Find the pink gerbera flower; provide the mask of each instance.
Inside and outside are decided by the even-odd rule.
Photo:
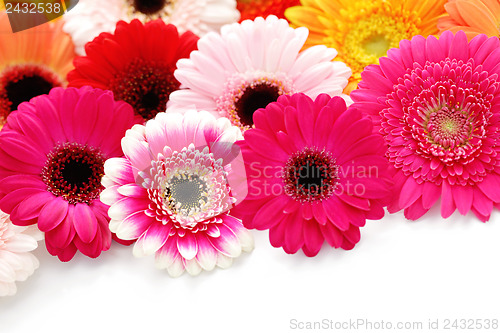
[[[170,96],[168,111],[179,111],[193,104],[199,108],[210,112],[216,116],[229,118],[232,124],[245,130],[253,126],[253,114],[257,109],[277,100],[279,96],[302,92],[314,98],[321,93],[326,93],[332,96],[341,95],[352,72],[344,63],[332,60],[338,54],[336,50],[322,45],[309,48],[305,52],[300,52],[307,38],[309,31],[305,28],[292,29],[286,20],[271,15],[265,19],[258,17],[253,21],[247,20],[239,24],[226,25],[221,30],[221,34],[210,33],[201,38],[198,43],[199,51],[193,51],[188,59],[179,60],[174,75],[186,89],[174,91]]]
[[[471,210],[482,222],[489,219],[493,205],[500,205],[500,142],[499,138],[500,120],[500,43],[498,39],[480,35],[468,42],[464,32],[459,31],[456,35],[445,31],[440,38],[416,36],[411,40],[402,40],[399,49],[391,49],[386,57],[380,58],[380,65],[367,66],[363,74],[359,89],[351,94],[356,106],[373,117],[385,139],[387,146],[386,156],[394,173],[395,184],[394,197],[388,211],[393,212],[404,209],[406,218],[416,219],[422,216],[441,198],[441,215],[447,218],[457,209],[463,216]]]
[[[186,270],[194,276],[203,270],[212,270],[215,266],[226,267],[243,251],[250,251],[253,247],[252,235],[243,226],[240,220],[229,214],[229,209],[246,195],[246,183],[244,178],[239,179],[240,174],[244,176],[244,166],[233,142],[241,138],[241,132],[224,118],[217,120],[207,112],[198,112],[191,110],[184,115],[159,113],[154,119],[147,122],[145,126],[137,125],[127,132],[121,144],[126,158],[114,158],[106,161],[102,183],[106,188],[101,194],[101,200],[111,206],[108,213],[111,218],[110,228],[120,239],[136,241],[133,252],[138,257],[155,254],[157,268],[166,268],[170,276],[179,276]]]
[[[249,192],[245,200],[234,209],[233,213],[242,218],[246,227],[262,230],[269,229],[269,237],[273,247],[282,247],[288,253],[294,253],[301,249],[308,256],[316,256],[325,240],[334,248],[352,249],[360,239],[359,228],[365,225],[366,219],[381,219],[384,214],[384,199],[389,193],[390,182],[386,174],[387,162],[383,155],[385,149],[381,135],[372,133],[373,127],[370,119],[364,118],[358,110],[350,108],[346,112],[346,105],[342,98],[321,94],[314,100],[301,93],[290,96],[281,96],[277,101],[254,113],[255,128],[245,132],[245,141],[240,142],[247,172]]]
[[[45,232],[45,240],[48,251],[63,261],[69,261],[77,250],[90,257],[94,258],[110,247],[111,235],[108,225],[107,206],[99,200],[99,195],[103,188],[101,184],[105,160],[111,157],[123,156],[119,142],[126,132],[133,124],[133,110],[127,103],[114,101],[112,92],[85,87],[80,89],[70,88],[66,89],[55,88],[47,95],[42,95],[19,105],[18,111],[10,114],[4,127],[0,133],[0,209],[8,213],[13,223],[20,226],[36,224],[41,231]]]

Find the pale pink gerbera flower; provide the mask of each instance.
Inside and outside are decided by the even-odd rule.
[[[221,30],[221,34],[211,33],[200,39],[198,43],[198,51],[192,52],[190,58],[179,60],[174,75],[186,90],[180,90],[170,94],[169,109],[175,111],[193,104],[201,109],[209,111],[217,117],[227,117],[235,125],[245,130],[253,126],[253,114],[257,109],[277,100],[279,96],[302,92],[313,98],[323,92],[331,96],[340,95],[347,84],[351,71],[344,63],[331,61],[337,54],[336,50],[322,46],[314,46],[300,53],[309,33],[306,28],[291,29],[286,20],[271,16],[265,19],[258,17],[254,21],[246,20],[241,23],[224,26]]]
[[[346,110],[346,103],[339,97],[331,98],[323,93],[314,100],[300,93],[289,96],[281,96],[277,102],[255,112],[255,128],[245,131],[245,140],[240,143],[246,167],[249,189],[247,198],[233,210],[233,214],[242,218],[245,227],[269,231],[270,243],[276,247],[282,247],[288,253],[296,253],[300,248],[308,256],[315,256],[326,241],[330,246],[351,250],[360,239],[360,227],[364,226],[367,219],[381,219],[384,215],[384,208],[391,184],[387,172],[387,162],[384,157],[384,143],[380,134],[374,133],[371,120],[362,116],[361,112],[352,108]]]
[[[358,89],[351,94],[356,106],[372,116],[385,138],[387,149],[386,155],[394,172],[395,186],[393,202],[389,207],[390,213],[404,209],[406,218],[416,219],[422,216],[441,198],[441,215],[447,218],[457,209],[463,215],[471,211],[483,222],[489,219],[493,206],[500,206],[500,63],[500,43],[497,37],[489,38],[485,35],[480,35],[468,42],[465,32],[458,31],[456,35],[445,31],[440,38],[416,36],[411,40],[403,40],[398,48],[388,50],[388,56],[380,59],[380,65],[367,66]]]
[[[191,30],[196,36],[201,36],[211,31],[219,31],[221,26],[238,21],[240,15],[237,9],[235,0],[177,0],[173,1],[167,0],[80,0],[74,9],[64,15],[65,24],[63,30],[71,35],[76,47],[76,52],[81,55],[85,54],[84,45],[103,32],[113,33],[117,22],[121,20],[128,22],[138,19],[145,23],[152,20],[159,19],[176,26],[181,34]]]
[[[39,267],[39,260],[30,252],[37,248],[37,241],[43,239],[43,234],[34,226],[27,227],[15,226],[10,220],[8,215],[0,211],[0,296],[14,295],[17,291],[16,285],[16,281],[23,281],[33,274],[35,270]]]
[[[45,242],[48,252],[63,261],[70,261],[78,250],[93,259],[110,248],[111,236],[108,225],[107,206],[99,200],[99,195],[102,190],[101,181],[104,171],[104,161],[109,158],[123,156],[119,141],[134,123],[133,107],[124,102],[115,102],[112,92],[87,87],[79,88],[53,88],[48,95],[41,95],[19,105],[18,110],[10,114],[4,127],[0,133],[0,209],[8,214],[15,225],[25,226],[35,224],[45,233]]]
[[[121,144],[126,158],[114,158],[106,161],[102,183],[106,188],[101,194],[101,200],[111,206],[108,212],[111,219],[110,228],[122,240],[137,240],[133,252],[138,257],[155,254],[157,267],[168,271],[171,276],[179,276],[186,270],[194,276],[204,270],[212,270],[215,266],[226,267],[243,251],[250,251],[253,247],[253,240],[250,233],[242,225],[241,221],[230,214],[229,209],[246,195],[246,183],[244,178],[238,179],[244,166],[234,142],[242,137],[240,131],[223,118],[217,120],[207,112],[198,112],[191,110],[184,115],[160,113],[145,126],[137,125],[127,132]]]

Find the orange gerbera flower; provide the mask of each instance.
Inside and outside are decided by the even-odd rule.
[[[237,0],[237,8],[240,12],[240,22],[244,20],[248,19],[252,20],[259,16],[266,17],[270,15],[274,15],[280,18],[284,18],[284,12],[287,8],[301,4],[299,0]]]
[[[66,75],[73,67],[72,63],[74,56],[74,46],[69,36],[62,31],[63,20],[57,20],[23,31],[13,33],[6,13],[1,11],[0,16],[0,128],[2,127],[9,113],[15,110],[20,103],[39,95],[48,93],[52,87],[66,86]]]
[[[357,87],[357,83],[361,80],[361,73],[366,66],[372,64],[378,64],[379,58],[385,55],[390,48],[397,47],[402,39],[409,39],[416,35],[428,36],[438,33],[437,24],[438,17],[444,14],[444,4],[446,0],[307,0],[301,0],[301,6],[292,7],[285,10],[285,16],[294,26],[306,26],[310,31],[305,47],[322,44],[336,49],[339,53],[336,59],[345,62],[352,70],[353,74],[344,92],[348,93]]]
[[[437,25],[441,33],[447,30],[451,31],[455,33],[461,29],[465,32],[469,40],[479,34],[485,34],[489,36],[500,36],[500,0],[448,0],[444,7],[448,14],[440,18]]]

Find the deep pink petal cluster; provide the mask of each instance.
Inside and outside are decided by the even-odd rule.
[[[107,214],[108,206],[100,201],[99,195],[102,190],[101,179],[104,172],[104,163],[108,158],[123,156],[120,141],[126,130],[134,124],[134,116],[132,108],[124,102],[115,102],[111,92],[84,87],[80,89],[70,88],[55,88],[47,95],[42,95],[19,105],[18,111],[12,112],[0,134],[0,209],[9,214],[13,223],[20,226],[36,224],[41,231],[45,232],[45,244],[50,254],[57,255],[61,261],[70,261],[78,250],[85,255],[95,258],[110,247],[111,233],[108,226],[109,218]]]
[[[288,96],[282,96],[265,108],[257,110],[254,115],[255,128],[247,130],[240,144],[245,162],[248,181],[248,197],[232,212],[242,218],[245,227],[263,230],[268,229],[271,245],[282,248],[288,253],[294,253],[301,249],[308,256],[315,256],[325,241],[334,248],[352,249],[360,239],[360,227],[364,226],[367,219],[381,219],[384,215],[385,199],[390,192],[391,182],[387,174],[387,162],[384,156],[385,146],[381,135],[373,132],[372,121],[353,108],[346,109],[344,99],[321,94],[314,100],[301,93]]]
[[[388,211],[395,212],[404,209],[406,218],[418,219],[440,200],[441,215],[446,218],[456,210],[464,215],[471,211],[482,221],[488,220],[494,206],[500,205],[500,103],[500,43],[498,38],[480,35],[468,42],[464,32],[460,31],[455,35],[450,32],[444,32],[440,38],[416,36],[411,40],[403,40],[398,48],[389,50],[387,57],[380,58],[380,65],[368,66],[362,75],[362,81],[351,96],[355,102],[354,106],[372,116],[387,145],[387,156],[395,181],[394,195]]]

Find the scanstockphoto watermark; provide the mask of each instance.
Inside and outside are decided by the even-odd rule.
[[[18,0],[14,1],[8,0],[2,0],[3,4],[11,26],[12,32],[16,33],[22,31],[41,25],[59,18],[77,5],[78,0]]]
[[[391,330],[423,330],[425,326],[423,321],[400,321],[378,320],[371,320],[364,318],[351,319],[342,321],[329,319],[326,318],[318,321],[303,321],[294,318],[290,319],[289,326],[290,329],[299,331],[302,330],[316,330],[345,331],[360,330],[358,331]]]
[[[354,163],[333,168],[329,166],[320,165],[318,166],[304,165],[264,166],[259,162],[254,162],[249,165],[250,173],[248,176],[248,191],[253,195],[277,196],[285,193],[290,195],[297,194],[315,196],[319,194],[325,195],[329,194],[339,195],[343,194],[359,196],[365,196],[367,189],[366,185],[369,180],[378,178],[380,171],[378,166],[355,165]],[[277,182],[276,179],[281,180]]]
[[[433,331],[466,331],[495,332],[499,330],[499,318],[431,318],[424,320],[414,320],[405,321],[378,319],[359,318],[344,320],[334,320],[327,318],[311,321],[293,318],[289,320],[289,329],[295,331],[338,331],[342,332],[361,331],[373,332],[374,331],[420,331],[424,332]]]

